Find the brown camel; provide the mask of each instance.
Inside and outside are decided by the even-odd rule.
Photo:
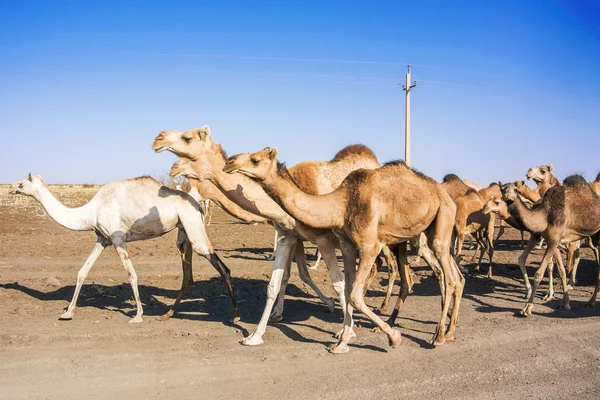
[[[400,332],[392,328],[375,314],[364,302],[364,288],[373,263],[383,246],[406,242],[420,237],[421,233],[426,232],[433,257],[425,256],[428,263],[442,270],[437,272],[442,293],[442,313],[432,342],[437,345],[453,339],[464,284],[464,280],[450,254],[450,244],[456,207],[449,196],[437,182],[411,169],[402,162],[392,162],[374,170],[357,170],[349,174],[337,190],[325,195],[312,195],[299,188],[293,177],[283,165],[277,162],[275,149],[266,148],[258,152],[250,154],[242,154],[229,158],[225,167],[226,172],[243,174],[259,182],[273,199],[298,220],[310,226],[334,230],[341,244],[346,282],[346,293],[349,297],[348,316],[355,307],[370,318],[388,337],[391,346],[396,348],[401,338]],[[347,352],[351,333],[351,320],[345,319],[343,332],[338,343],[329,350],[335,353]],[[404,265],[401,269],[402,281],[401,293],[406,290],[408,279],[408,268]],[[453,302],[451,319],[447,331],[445,323],[452,298]],[[355,268],[357,249],[360,254],[360,262],[357,272]]]
[[[524,227],[533,234],[520,260],[525,265],[528,254],[535,245],[537,239],[544,237],[548,244],[540,265],[534,277],[534,283],[528,302],[520,314],[524,316],[531,316],[536,290],[553,255],[558,264],[561,281],[564,291],[562,308],[569,310],[570,308],[566,275],[558,247],[560,243],[568,244],[589,237],[593,237],[594,251],[599,270],[599,278],[594,292],[588,304],[591,307],[595,306],[596,297],[600,284],[600,256],[597,248],[600,228],[600,199],[581,176],[573,175],[564,180],[563,186],[554,186],[546,191],[541,202],[530,209],[525,206],[514,185],[508,187],[504,194],[507,199],[513,201],[514,207],[509,209],[513,217],[522,223]]]
[[[337,260],[335,250],[340,244],[331,229],[315,229],[292,218],[267,195],[260,185],[247,177],[240,174],[231,175],[222,172],[227,158],[222,147],[213,141],[207,125],[187,132],[163,131],[155,139],[152,147],[157,153],[166,150],[173,152],[181,159],[188,159],[194,162],[194,170],[201,181],[209,180],[233,202],[247,211],[270,220],[279,234],[279,238],[273,270],[267,292],[267,300],[263,314],[256,330],[241,342],[245,345],[260,345],[269,320],[282,320],[284,293],[288,278],[292,255],[295,254],[301,278],[314,289],[331,311],[334,306],[333,299],[325,297],[312,281],[306,268],[303,241],[308,240],[316,244],[322,255],[342,305],[346,303],[343,278]],[[337,187],[351,171],[361,168],[372,169],[380,166],[374,153],[364,145],[353,145],[341,150],[331,162],[316,163],[302,163],[293,173],[294,178],[307,190],[317,190],[322,194]]]

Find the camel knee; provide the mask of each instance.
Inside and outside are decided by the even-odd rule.
[[[338,295],[340,297],[344,296],[345,294],[345,282],[343,281],[336,281],[338,282],[333,282],[333,286],[334,290]]]

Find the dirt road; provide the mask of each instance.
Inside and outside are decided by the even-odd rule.
[[[420,398],[600,398],[600,311],[583,308],[593,289],[597,273],[589,249],[584,249],[578,284],[572,293],[572,311],[556,310],[560,300],[543,302],[539,294],[532,318],[515,318],[515,313],[523,304],[522,278],[515,264],[519,251],[516,231],[510,230],[497,245],[493,281],[482,276],[468,278],[455,341],[434,349],[428,345],[439,314],[439,290],[435,279],[425,265],[415,268],[415,293],[410,296],[399,321],[404,340],[396,350],[388,347],[385,335],[373,331],[365,318],[357,314],[357,335],[348,354],[331,356],[326,350],[343,319],[339,308],[331,315],[294,271],[289,286],[283,322],[270,324],[261,347],[243,347],[238,341],[254,329],[261,314],[272,263],[265,259],[271,254],[272,230],[269,226],[241,224],[218,212],[208,228],[210,239],[232,272],[242,314],[242,322],[230,324],[231,310],[222,284],[208,262],[194,256],[194,288],[172,320],[157,321],[173,302],[182,280],[174,233],[155,240],[129,244],[130,255],[139,278],[145,311],[143,324],[127,323],[134,311],[131,288],[114,249],[106,250],[89,274],[72,321],[58,321],[73,294],[77,271],[91,250],[96,236],[90,232],[71,232],[57,225],[33,201],[7,196],[7,188],[0,188],[0,399],[207,398],[306,398],[359,399]],[[53,188],[65,203],[75,206],[90,197],[95,189]],[[383,270],[369,293],[369,304],[377,306],[382,298],[386,274]],[[334,295],[324,266],[310,274],[329,296]],[[538,266],[542,254],[538,249],[530,259],[530,266]]]

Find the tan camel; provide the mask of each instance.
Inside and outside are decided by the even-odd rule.
[[[525,265],[528,254],[535,245],[537,239],[544,237],[548,244],[540,265],[534,277],[533,288],[526,305],[521,312],[521,316],[531,316],[536,290],[553,255],[557,262],[564,294],[562,308],[570,310],[566,273],[558,246],[562,243],[567,244],[588,237],[593,237],[594,251],[599,270],[599,277],[596,288],[588,305],[595,306],[596,297],[600,284],[600,257],[597,247],[600,228],[600,199],[581,176],[573,175],[564,180],[563,186],[554,186],[546,191],[541,203],[530,209],[524,205],[514,185],[508,187],[504,194],[507,199],[513,201],[514,207],[509,209],[514,218],[521,222],[526,229],[532,232],[532,237],[519,261],[522,257]]]
[[[390,260],[394,255],[386,246],[382,251],[382,256],[387,261],[388,267],[388,282],[385,296],[379,309],[380,311],[384,312],[388,307],[393,290],[393,286],[398,272],[394,264]],[[173,177],[182,176],[187,177],[190,182],[198,181],[199,177],[196,171],[195,163],[189,159],[180,159],[174,163],[169,174]],[[382,260],[378,258],[373,267],[372,273],[369,279],[369,287],[382,264]],[[309,269],[314,269],[319,263],[322,257],[318,248],[316,253],[317,260],[314,267],[306,267]],[[310,162],[304,162],[297,165],[303,166],[307,166],[311,165]],[[412,290],[413,283],[411,275],[411,279],[408,283],[410,290]],[[276,229],[275,240],[277,240],[278,235]],[[292,169],[293,171],[296,167],[295,165]],[[318,294],[318,289],[315,290]],[[285,287],[281,290],[284,291]]]
[[[571,289],[575,286],[576,282],[576,276],[577,270],[580,260],[580,252],[581,242],[574,242],[569,245],[567,253],[567,260],[566,267],[569,274],[569,289]],[[596,195],[600,196],[600,172],[594,181],[588,182],[589,186]],[[595,245],[588,240],[588,242],[591,248]]]
[[[536,187],[535,191],[540,195],[538,200],[529,199],[535,203],[537,202],[542,198],[543,198],[547,190],[555,186],[560,186],[560,182],[554,177],[552,173],[553,169],[553,165],[542,165],[530,168],[526,174],[527,178],[532,180],[536,183]]]
[[[453,339],[463,287],[464,280],[450,254],[450,246],[454,216],[456,208],[449,196],[437,182],[414,171],[401,162],[389,163],[380,168],[372,170],[358,170],[350,173],[337,190],[325,195],[312,195],[300,189],[286,167],[276,161],[276,149],[267,148],[258,152],[230,157],[225,166],[225,172],[242,174],[258,181],[272,198],[299,221],[314,227],[333,229],[341,243],[346,283],[346,293],[349,298],[347,315],[351,315],[353,306],[365,314],[387,335],[391,346],[396,348],[401,338],[400,332],[392,328],[375,314],[364,302],[365,285],[373,264],[383,246],[406,242],[427,231],[433,257],[427,262],[444,272],[438,271],[442,293],[442,314],[432,342],[437,345]],[[347,352],[351,333],[351,320],[345,319],[343,332],[338,343],[329,350],[335,353]],[[405,291],[409,280],[407,263],[403,260],[401,292]],[[447,331],[445,322],[452,298],[453,304],[451,319]],[[357,272],[355,268],[357,249],[360,254],[360,262]],[[399,253],[399,259],[406,258]]]
[[[301,279],[312,287],[332,312],[335,302],[322,294],[310,277],[305,262],[303,241],[308,240],[316,244],[322,255],[341,304],[346,304],[344,288],[344,280],[337,262],[335,250],[340,244],[331,229],[315,229],[293,219],[267,195],[260,185],[247,177],[240,174],[231,175],[222,171],[226,161],[226,154],[222,147],[213,141],[207,125],[187,132],[163,131],[156,137],[152,146],[156,152],[171,151],[180,158],[193,161],[195,173],[202,182],[207,180],[213,183],[232,201],[247,211],[271,220],[280,235],[273,270],[267,292],[267,300],[263,314],[255,331],[241,342],[245,345],[257,345],[263,343],[262,339],[269,319],[282,320],[284,294],[290,270],[292,254],[295,254]],[[294,179],[307,190],[320,193],[326,193],[336,188],[351,171],[362,168],[371,169],[380,167],[376,157],[367,147],[360,145],[353,145],[342,150],[329,162],[300,163],[293,169]]]
[[[489,266],[487,276],[490,280],[493,276],[492,267],[494,251],[493,246],[493,238],[495,219],[494,214],[486,214],[481,212],[487,197],[494,198],[494,195],[501,196],[498,184],[494,184],[494,187],[488,187],[483,193],[470,189],[464,195],[458,196],[455,201],[457,208],[454,229],[457,239],[456,251],[457,263],[462,257],[462,249],[465,237],[465,234],[472,234],[476,239],[478,244],[481,248],[480,258],[474,271],[479,271],[481,261],[485,252],[487,252],[489,259]],[[478,252],[476,248],[474,255]]]
[[[264,222],[268,221],[266,218],[249,212],[244,209],[237,204],[233,202],[226,196],[222,193],[220,189],[211,182],[207,180],[203,180],[193,179],[192,175],[189,176],[184,174],[184,168],[176,161],[171,168],[170,173],[171,177],[184,176],[192,179],[188,179],[191,187],[196,190],[202,199],[208,199],[216,204],[220,208],[232,216],[242,221],[251,223]]]
[[[77,208],[67,208],[55,198],[40,176],[29,175],[27,179],[11,185],[12,194],[22,194],[34,197],[55,221],[69,229],[79,231],[94,231],[97,235],[97,242],[78,274],[74,296],[66,312],[59,318],[71,319],[83,283],[94,263],[106,247],[112,244],[116,250],[127,273],[134,295],[137,308],[136,316],[129,322],[142,322],[143,309],[138,290],[137,277],[127,251],[126,242],[156,238],[178,228],[177,246],[182,258],[183,277],[182,288],[173,306],[164,317],[169,318],[193,283],[192,272],[192,250],[208,260],[219,273],[224,281],[233,307],[235,321],[239,320],[239,313],[230,278],[230,271],[214,251],[205,231],[202,211],[197,202],[184,192],[171,189],[148,177],[144,177],[114,182],[104,185],[85,206]]]

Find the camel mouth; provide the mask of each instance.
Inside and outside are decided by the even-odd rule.
[[[169,149],[169,146],[167,145],[161,145],[157,146],[153,145],[152,147],[155,152],[158,153],[162,152]]]
[[[18,190],[16,188],[13,188],[9,189],[8,193],[12,195],[16,195],[19,194]]]
[[[225,164],[223,171],[230,174],[236,173],[240,171],[240,168],[230,164]]]

